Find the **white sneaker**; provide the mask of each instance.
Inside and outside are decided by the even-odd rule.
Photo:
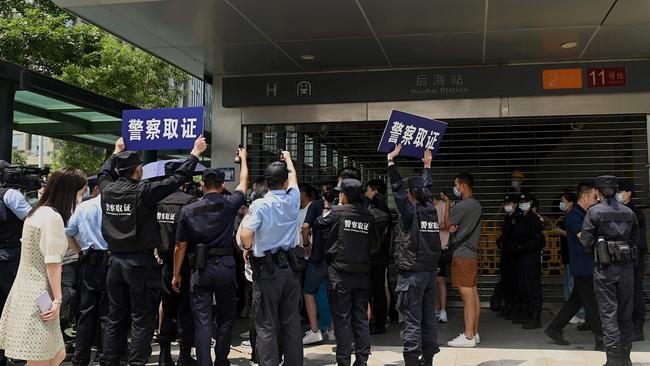
[[[258,363],[256,363],[252,361],[250,361],[249,364],[251,366],[258,366]]]
[[[251,348],[251,344],[250,340],[244,340],[243,342],[242,340],[241,347]]]
[[[439,312],[438,321],[441,323],[447,323],[448,321],[447,313],[444,309]]]
[[[315,332],[308,330],[303,338],[303,345],[307,345],[323,341],[323,336],[321,331]]]
[[[333,329],[327,329],[324,335],[324,336],[327,340],[327,341],[331,342],[335,342],[336,340],[335,334]]]
[[[464,333],[461,333],[461,334],[446,344],[450,347],[465,348],[472,348],[476,346],[476,343],[475,339],[467,339]]]
[[[481,342],[479,333],[476,333],[475,338],[474,337],[476,345],[479,345],[480,343]]]
[[[243,339],[250,339],[250,333],[251,332],[247,331],[245,332],[241,334],[240,333],[240,338]]]
[[[568,322],[571,324],[581,324],[585,322],[585,320],[580,318],[576,316],[575,316]]]

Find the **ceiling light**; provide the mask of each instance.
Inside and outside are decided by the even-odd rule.
[[[315,58],[316,57],[310,54],[306,54],[301,56],[301,59],[306,60],[314,60]]]
[[[579,44],[576,42],[568,42],[561,44],[561,48],[566,49],[568,49],[576,47]]]

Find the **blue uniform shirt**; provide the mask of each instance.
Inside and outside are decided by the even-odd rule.
[[[102,223],[101,197],[96,197],[79,204],[70,218],[65,233],[68,236],[74,236],[82,250],[86,250],[92,248],[95,250],[107,250],[108,246],[101,233]]]
[[[211,248],[233,248],[232,238],[234,222],[239,209],[245,201],[246,195],[240,191],[236,191],[230,195],[225,195],[218,193],[208,193],[200,200],[185,206],[181,211],[176,234],[176,242],[187,242],[189,250],[198,244],[203,244]]]
[[[247,214],[248,217],[244,220],[243,227],[250,230],[254,231],[255,244],[253,248],[253,255],[256,257],[263,257],[265,251],[269,250],[274,254],[278,249],[287,250],[296,246],[296,233],[299,225],[300,195],[298,187],[290,187],[288,191],[280,190],[273,190],[268,192],[264,197],[253,202]]]
[[[2,198],[5,206],[10,210],[21,220],[25,219],[32,208],[26,200],[22,193],[17,189],[9,189]]]
[[[592,276],[593,274],[594,260],[592,256],[586,253],[580,243],[577,235],[582,229],[586,211],[580,206],[577,204],[566,214],[566,223],[567,241],[569,252],[569,256],[570,274],[573,276]]]

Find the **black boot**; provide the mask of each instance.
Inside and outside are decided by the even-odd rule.
[[[621,352],[619,348],[617,347],[611,347],[606,350],[607,361],[605,365],[603,366],[623,366],[621,363]]]
[[[556,344],[565,346],[570,344],[564,337],[562,331],[559,331],[555,329],[547,328],[544,332],[547,336],[553,340]]]
[[[631,349],[632,349],[631,345],[629,346],[623,346],[621,349],[621,365],[624,366],[631,366],[632,364],[630,357]]]
[[[171,345],[168,341],[164,343],[160,343],[160,351],[159,358],[158,362],[159,366],[174,366],[174,364],[171,355]]]
[[[433,366],[433,356],[430,356],[424,355],[420,358],[419,362],[419,366]]]
[[[404,357],[405,365],[406,366],[419,366],[419,361],[420,363],[419,357],[408,354],[404,354],[403,357]]]
[[[355,362],[354,360],[353,366],[366,366],[367,364],[368,356],[365,356],[357,354],[355,357]]]
[[[177,362],[177,366],[195,366],[196,364],[196,360],[191,357],[191,351],[192,347],[188,345],[181,344],[180,347],[179,357]]]

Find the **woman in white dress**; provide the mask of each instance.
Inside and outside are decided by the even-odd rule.
[[[59,313],[62,299],[61,286],[62,257],[69,245],[64,232],[65,226],[77,203],[81,201],[87,185],[85,173],[73,168],[62,168],[51,175],[44,193],[28,215],[24,223],[21,242],[21,256],[17,276],[10,292],[0,320],[0,349],[4,349],[7,357],[27,361],[27,366],[57,366],[65,359],[65,350],[59,322]],[[45,292],[52,298],[52,305],[49,311],[41,313],[36,299]]]

